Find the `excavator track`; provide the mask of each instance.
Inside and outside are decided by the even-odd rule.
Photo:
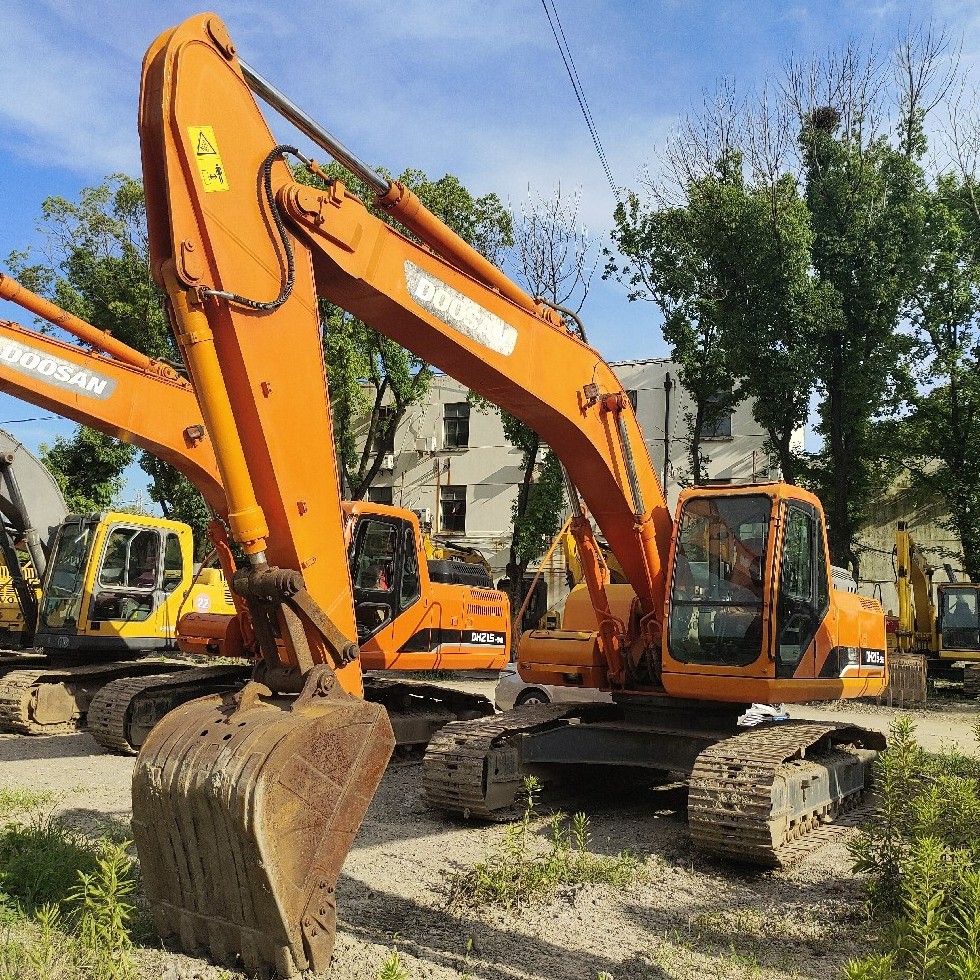
[[[753,729],[713,741],[698,754],[689,778],[688,816],[692,837],[698,850],[732,860],[768,866],[791,864],[838,833],[827,824],[858,805],[868,785],[871,762],[886,745],[882,734],[848,725],[788,722]],[[590,706],[569,704],[526,707],[495,718],[449,724],[432,738],[424,759],[423,784],[430,805],[477,819],[509,820],[517,813],[514,805],[527,769],[522,763],[516,736],[532,736],[579,717],[584,729]],[[649,738],[686,737],[690,730],[650,729]]]
[[[484,696],[424,682],[384,678],[366,674],[363,679],[365,700],[382,705],[388,713],[399,750],[426,746],[434,734],[450,723],[487,717],[496,714],[492,702]]]
[[[123,676],[142,675],[159,672],[164,664],[159,661],[134,663],[115,663],[74,667],[14,670],[0,676],[0,731],[24,734],[63,734],[79,730],[95,693],[106,684]],[[166,665],[168,669],[180,670],[180,664]]]
[[[829,840],[836,830],[825,825],[858,804],[867,787],[870,765],[878,750],[885,748],[884,736],[852,726],[803,722],[789,722],[752,729],[720,741],[700,752],[689,781],[688,820],[695,846],[702,852],[754,864],[777,866],[790,864]]]
[[[86,727],[98,744],[114,753],[135,755],[151,729],[167,712],[190,700],[243,686],[251,674],[251,667],[240,665],[223,665],[156,674],[140,677],[124,677],[107,684],[95,695],[88,709]]]
[[[477,719],[448,724],[431,738],[425,755],[423,769],[423,783],[427,800],[432,806],[469,817],[497,820],[509,820],[514,814],[510,806],[501,807],[493,792],[496,786],[512,788],[515,797],[524,776],[519,770],[508,765],[510,755],[494,752],[501,743],[514,736],[553,726],[581,711],[582,704],[528,706],[497,716],[496,720]]]

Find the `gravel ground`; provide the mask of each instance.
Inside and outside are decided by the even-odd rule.
[[[598,884],[568,888],[549,900],[515,911],[465,908],[449,901],[452,874],[479,861],[506,832],[504,827],[462,823],[428,811],[421,792],[421,763],[402,759],[391,763],[346,863],[338,888],[339,921],[333,979],[374,980],[386,955],[396,947],[410,980],[595,980],[603,971],[617,980],[662,980],[678,978],[837,978],[847,960],[868,951],[869,929],[861,914],[861,884],[852,876],[845,842],[856,831],[843,829],[839,837],[790,870],[760,873],[740,871],[694,855],[683,817],[684,787],[667,787],[624,799],[587,798],[575,804],[590,815],[593,851],[612,854],[626,847],[644,856],[644,881],[620,891]],[[0,737],[0,785],[55,791],[61,814],[89,829],[130,820],[129,786],[134,760],[105,754],[87,734],[42,738]],[[245,975],[190,957],[148,946],[140,950],[141,976],[158,980],[227,980]],[[923,742],[930,748],[954,741],[970,749],[974,715],[953,704],[913,713]],[[886,709],[833,705],[794,707],[793,716],[855,721],[885,730],[896,712]],[[485,693],[490,684],[467,684]]]

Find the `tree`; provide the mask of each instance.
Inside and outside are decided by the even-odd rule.
[[[660,188],[649,183],[646,203],[633,191],[615,208],[612,241],[626,261],[621,267],[609,252],[605,273],[627,284],[629,301],[642,299],[656,303],[664,317],[663,333],[678,369],[679,379],[693,402],[693,411],[687,412],[689,475],[690,482],[701,483],[706,475],[702,439],[716,420],[729,413],[739,399],[739,388],[732,383],[733,374],[723,342],[726,312],[726,290],[713,259],[715,224],[712,200],[732,189],[741,158],[724,154],[715,161],[712,173],[692,179],[685,184],[686,203],[670,204]]]
[[[53,445],[41,445],[39,454],[42,461],[54,475],[70,512],[81,514],[111,509],[124,485],[123,470],[134,461],[136,451],[134,447],[80,425],[71,439],[56,437]]]
[[[941,523],[959,536],[967,573],[972,581],[980,581],[980,333],[980,213],[976,205],[974,179],[969,175],[943,174],[928,198],[925,230],[926,258],[910,316],[919,337],[917,386],[910,395],[908,416],[883,425],[880,437],[894,464],[909,471],[913,487],[945,502],[950,516]]]
[[[171,465],[151,454],[144,451],[141,455],[140,467],[150,478],[149,495],[151,500],[160,506],[164,518],[187,523],[192,529],[196,559],[202,559],[212,547],[206,535],[207,527],[212,518],[211,511],[201,495],[189,480]]]
[[[522,422],[505,411],[500,410],[505,435],[510,444],[520,450],[522,475],[511,509],[512,534],[506,571],[509,598],[515,620],[512,624],[515,646],[523,627],[516,619],[516,614],[523,604],[525,593],[524,579],[530,564],[544,554],[561,528],[565,503],[565,487],[562,466],[552,450],[544,446],[536,433]]]
[[[532,295],[564,310],[570,331],[581,334],[582,326],[574,320],[585,301],[598,260],[598,251],[579,218],[580,196],[576,193],[569,199],[558,187],[549,197],[529,194],[521,209],[515,232],[516,245],[511,260],[518,278]],[[512,504],[511,536],[506,573],[511,606],[515,613],[523,605],[525,576],[530,565],[544,554],[561,527],[565,509],[565,480],[561,465],[551,448],[544,445],[536,432],[512,415],[499,409],[506,438],[521,454],[521,476],[516,497]],[[515,620],[513,625],[515,644],[523,625]]]
[[[874,438],[876,418],[911,392],[907,365],[913,346],[912,337],[899,326],[908,309],[923,260],[926,179],[920,161],[925,150],[923,89],[902,100],[900,120],[892,136],[877,129],[885,115],[886,79],[884,66],[850,48],[841,58],[804,69],[791,70],[788,89],[801,124],[799,138],[805,195],[813,231],[812,257],[814,272],[824,286],[826,321],[815,337],[817,380],[822,394],[817,430],[824,444],[809,472],[828,514],[828,541],[833,562],[859,570],[854,538],[882,484]]]
[[[338,459],[351,499],[362,499],[381,468],[384,453],[393,451],[395,434],[410,407],[426,398],[433,371],[424,361],[333,304],[321,300],[324,354],[328,373]],[[425,206],[449,226],[457,234],[492,261],[498,262],[502,252],[513,243],[512,219],[495,193],[476,198],[453,175],[447,174],[433,181],[418,169],[408,169],[397,179],[415,192]],[[366,205],[371,212],[388,223],[393,223],[387,212],[376,205],[374,191],[335,162],[323,168],[328,178],[343,181]],[[323,182],[304,168],[296,168],[296,179],[320,187]],[[356,423],[367,416],[367,433],[362,444],[357,437],[363,431]],[[398,229],[412,237],[403,227]]]
[[[740,103],[731,85],[723,85],[699,113],[686,119],[665,149],[662,175],[646,181],[646,200],[632,192],[616,212],[613,240],[628,263],[620,267],[610,254],[606,270],[629,286],[629,298],[655,301],[665,317],[664,333],[695,408],[687,415],[690,477],[696,484],[706,475],[701,442],[705,430],[742,397],[751,397],[754,417],[767,433],[785,479],[796,481],[796,459],[791,449],[793,436],[806,420],[814,379],[811,335],[824,314],[820,286],[810,274],[811,234],[807,209],[790,168],[791,126],[784,102],[772,101],[766,91],[754,105]]]
[[[39,228],[43,236],[44,263],[32,263],[29,252],[13,253],[7,261],[14,273],[31,289],[47,296],[63,308],[107,331],[136,349],[160,359],[175,360],[179,355],[167,322],[162,297],[150,274],[145,202],[141,182],[124,175],[114,175],[97,187],[83,188],[76,203],[57,196],[44,200]],[[170,466],[145,452],[140,454],[140,466],[151,478],[150,496],[169,518],[186,522],[200,535],[205,505],[189,481]],[[136,450],[119,443],[118,452],[107,451],[112,439],[87,429],[74,437],[72,445],[98,447],[101,479],[107,486],[122,486],[121,470],[133,460]],[[54,471],[60,478],[79,480],[82,487],[90,486],[85,473],[70,468]],[[106,468],[114,463],[119,471],[110,474]],[[89,491],[79,490],[79,499],[85,499]]]

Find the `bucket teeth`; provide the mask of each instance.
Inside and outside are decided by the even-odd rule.
[[[328,697],[292,699],[255,696],[256,686],[240,695],[215,695],[179,707],[155,726],[140,751],[133,777],[134,831],[146,892],[159,936],[176,940],[187,951],[204,948],[220,963],[239,955],[247,971],[288,977],[304,970],[326,971],[333,948],[336,918],[335,885],[344,860],[380,780],[395,742],[385,710],[337,690]]]

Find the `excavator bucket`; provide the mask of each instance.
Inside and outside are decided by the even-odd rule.
[[[240,955],[243,967],[252,974],[290,976],[305,970],[326,971],[333,951],[336,919],[335,888],[339,872],[385,768],[395,741],[384,708],[348,695],[337,684],[309,695],[310,682],[298,698],[273,697],[264,686],[252,681],[239,695],[215,695],[180,706],[155,726],[141,748],[133,778],[134,830],[145,889],[160,937],[174,940],[187,951],[205,948],[219,962],[233,963]]]

